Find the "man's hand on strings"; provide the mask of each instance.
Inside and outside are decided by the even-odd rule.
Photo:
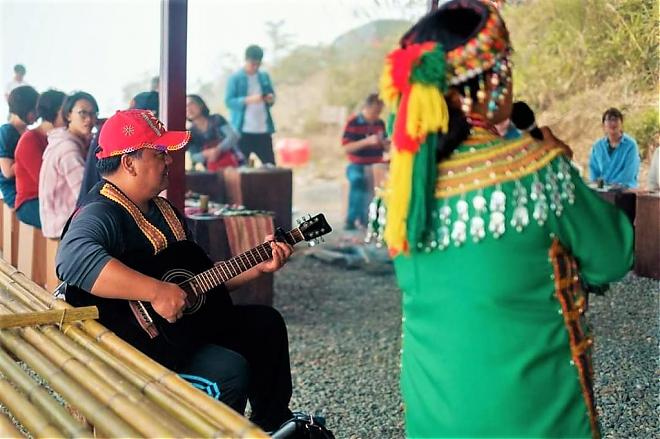
[[[257,268],[260,272],[265,273],[274,272],[280,269],[287,261],[290,256],[293,252],[292,246],[283,242],[274,241],[274,235],[269,235],[265,237],[265,242],[269,242],[272,250],[272,258],[258,265]]]

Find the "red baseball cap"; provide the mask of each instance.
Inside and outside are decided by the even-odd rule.
[[[167,131],[161,121],[149,110],[132,109],[118,111],[104,123],[99,135],[99,150],[96,154],[98,160],[132,152],[144,148],[172,151],[183,148],[190,139],[190,131]]]

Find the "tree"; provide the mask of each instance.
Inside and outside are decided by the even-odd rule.
[[[286,53],[294,44],[294,34],[284,32],[284,26],[287,21],[283,19],[276,21],[266,21],[267,34],[271,42],[272,54],[272,62],[274,63],[278,61],[282,55]]]

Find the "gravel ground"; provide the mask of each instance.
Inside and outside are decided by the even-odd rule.
[[[391,269],[380,266],[370,270],[348,270],[299,254],[276,277],[276,305],[288,323],[294,388],[292,408],[312,412],[317,411],[326,416],[328,425],[338,438],[399,438],[404,436],[401,399],[399,394],[400,296]],[[660,394],[658,352],[659,282],[630,275],[614,285],[604,297],[591,297],[589,317],[596,337],[595,363],[596,393],[603,435],[607,438],[643,438],[660,437],[660,406],[658,398]]]

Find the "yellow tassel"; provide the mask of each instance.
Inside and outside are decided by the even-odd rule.
[[[383,68],[379,81],[380,97],[387,106],[392,110],[394,110],[398,100],[399,92],[394,85],[392,79],[392,67],[391,62],[387,60]]]
[[[387,219],[384,237],[392,255],[402,252],[407,251],[406,233],[406,224],[412,188],[412,175],[414,159],[414,154],[408,151],[400,151],[393,147],[390,166],[390,174],[388,180],[388,189],[386,194],[387,214]]]
[[[427,134],[440,131],[446,133],[448,128],[449,115],[447,105],[443,95],[437,87],[428,84],[414,83],[411,88],[408,104],[406,126],[406,132],[411,138],[423,141]]]

